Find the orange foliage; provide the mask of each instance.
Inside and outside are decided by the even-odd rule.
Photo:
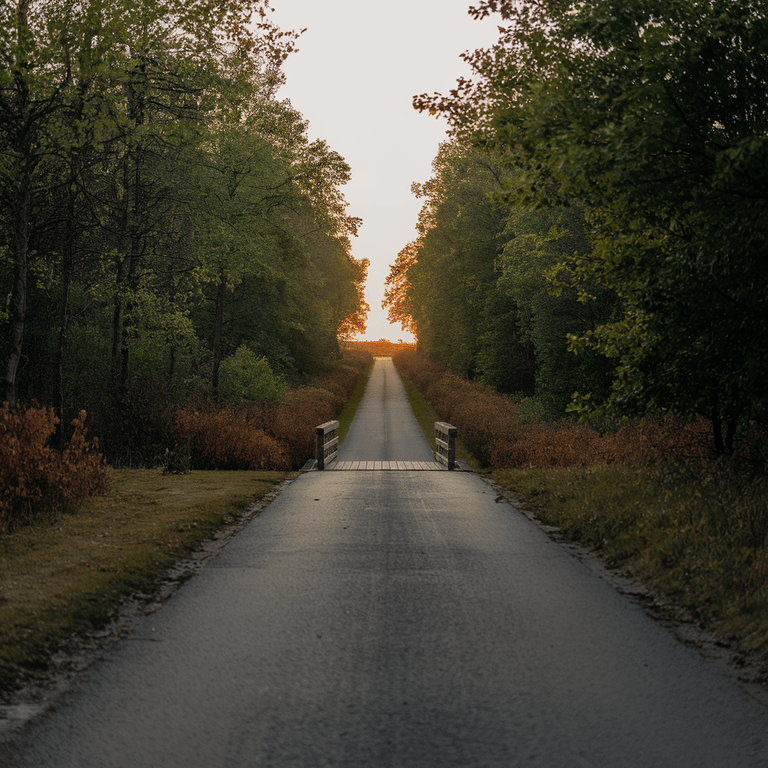
[[[175,421],[177,441],[188,444],[193,469],[247,469],[282,470],[299,469],[315,452],[315,427],[337,417],[357,384],[364,369],[372,361],[369,354],[357,351],[345,351],[343,363],[330,376],[312,386],[300,387],[289,392],[283,401],[277,404],[242,406],[229,405],[216,408],[182,409],[177,412]]]
[[[193,469],[271,469],[280,470],[288,468],[288,460],[281,445],[263,430],[255,427],[249,422],[247,410],[228,406],[215,412],[196,412],[181,410],[176,413],[175,424],[178,438],[189,445],[191,464]]]
[[[672,455],[703,458],[708,455],[710,426],[707,422],[681,423],[670,417],[628,423],[611,432],[601,433],[589,425],[567,420],[552,424],[520,424],[516,405],[511,397],[496,393],[475,382],[469,382],[449,373],[442,367],[408,351],[395,356],[394,361],[399,370],[416,385],[441,418],[457,427],[460,438],[469,451],[486,466],[492,469],[519,467],[555,467],[580,466],[621,462],[645,462]]]
[[[380,339],[377,341],[345,341],[342,346],[345,351],[345,355],[349,351],[367,353],[375,357],[394,357],[397,353],[408,350],[415,350],[415,344],[409,343],[392,342],[386,339]]]
[[[5,530],[38,514],[64,510],[91,496],[104,491],[107,485],[107,471],[95,440],[88,442],[84,411],[71,423],[75,431],[62,453],[47,445],[59,422],[52,408],[32,406],[12,412],[5,402],[0,410],[0,530]]]

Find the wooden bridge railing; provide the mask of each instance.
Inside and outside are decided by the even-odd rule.
[[[339,448],[339,438],[338,434],[339,424],[339,420],[327,422],[315,428],[316,438],[316,466],[317,470],[324,470],[326,465],[336,459]]]
[[[457,427],[444,422],[435,422],[435,428],[436,448],[435,455],[435,459],[446,466],[448,470],[454,470],[456,463],[456,447]]]

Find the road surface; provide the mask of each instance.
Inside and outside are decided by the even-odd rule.
[[[433,768],[747,768],[768,765],[768,713],[764,705],[715,665],[683,645],[585,563],[556,542],[475,474],[460,472],[308,472],[291,484],[214,559],[102,660],[93,665],[58,702],[0,749],[0,764],[9,768]],[[411,419],[403,403],[391,403],[397,387],[389,361],[378,361],[362,409],[384,426],[384,447],[374,435],[360,433],[365,449],[394,461],[417,446],[391,446],[402,430],[391,415],[374,413],[377,400]]]

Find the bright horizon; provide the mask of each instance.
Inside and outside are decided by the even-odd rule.
[[[370,308],[364,340],[413,341],[413,335],[387,322],[386,311],[381,308],[386,278],[401,249],[416,237],[416,225],[421,204],[410,192],[412,182],[425,182],[431,175],[431,165],[440,143],[446,139],[446,122],[416,112],[411,105],[414,94],[450,91],[459,77],[471,74],[468,67],[460,58],[461,52],[491,45],[497,38],[496,21],[475,22],[468,14],[470,0],[394,0],[387,4],[364,5],[358,0],[273,0],[275,22],[284,30],[307,28],[298,43],[299,50],[282,65],[288,82],[279,92],[279,98],[288,99],[308,122],[311,139],[323,139],[351,165],[352,181],[343,188],[350,215],[364,219],[359,236],[352,241],[353,256],[370,260],[365,296]]]

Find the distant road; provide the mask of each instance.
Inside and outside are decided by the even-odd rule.
[[[389,358],[378,358],[376,362],[357,412],[340,451],[338,461],[433,461],[432,451],[412,413],[400,376]]]
[[[238,535],[220,554],[80,681],[0,755],[0,764],[6,768],[444,768],[753,768],[768,766],[768,710],[715,665],[681,644],[586,564],[551,539],[478,476],[459,472],[309,472],[295,481]],[[415,459],[391,448],[412,417],[397,395],[389,363],[378,362],[360,417],[384,425],[385,445],[353,428],[345,453],[359,439],[385,460]],[[387,404],[390,415],[374,412],[377,401]]]

